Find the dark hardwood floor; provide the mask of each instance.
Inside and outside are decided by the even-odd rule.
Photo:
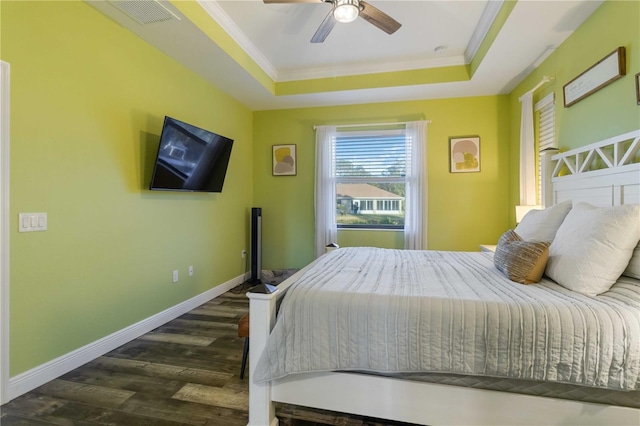
[[[105,425],[152,426],[201,425],[231,426],[246,425],[248,420],[248,373],[242,381],[239,376],[244,339],[237,337],[237,322],[248,310],[248,300],[243,292],[231,291],[144,335],[0,407],[0,422],[1,426],[20,425]],[[279,404],[276,411],[283,426],[346,425],[401,425],[368,418]]]

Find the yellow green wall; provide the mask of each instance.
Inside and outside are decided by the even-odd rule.
[[[82,2],[10,2],[2,1],[1,59],[11,64],[11,244],[11,313],[10,323],[11,375],[19,374],[148,317],[242,274],[246,268],[239,253],[247,246],[247,213],[252,201],[252,111]],[[169,115],[236,139],[222,194],[196,194],[147,191],[149,179],[164,115]],[[48,212],[48,231],[18,234],[18,212]],[[174,285],[171,280],[172,269],[179,269],[180,281]],[[187,265],[194,265],[196,275],[188,277]]]
[[[315,138],[314,125],[429,120],[427,158],[428,166],[428,244],[430,249],[476,251],[481,243],[494,243],[508,225],[507,209],[509,193],[509,105],[507,96],[482,97],[433,100],[267,111],[255,112],[254,117],[254,204],[263,208],[263,265],[270,268],[301,267],[314,258],[314,178]],[[481,173],[449,173],[448,137],[478,134],[481,138]],[[339,235],[338,243],[342,245],[372,245],[386,247],[403,247],[402,233],[350,231]],[[272,176],[271,153],[273,144],[296,144],[298,159],[297,176]]]
[[[636,102],[634,75],[640,71],[640,1],[618,1],[610,0],[605,2],[551,55],[520,84],[510,93],[511,117],[511,162],[517,165],[519,153],[520,104],[518,98],[537,84],[544,75],[554,76],[556,80],[535,92],[534,102],[554,91],[556,100],[556,135],[559,147],[563,149],[571,149],[593,143],[606,138],[640,128],[640,107]],[[627,60],[626,64],[627,72],[625,76],[569,107],[565,109],[563,98],[563,86],[620,46],[625,46]],[[511,168],[511,206],[519,203],[518,168]],[[511,222],[515,221],[514,212],[510,212]]]

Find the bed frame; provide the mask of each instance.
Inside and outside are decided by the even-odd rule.
[[[279,402],[412,423],[435,425],[525,425],[579,424],[584,425],[624,425],[639,424],[640,410],[631,408],[437,384],[403,380],[395,378],[340,372],[297,374],[263,384],[255,384],[251,379],[275,322],[277,300],[283,296],[287,289],[307,269],[304,268],[280,285],[273,294],[249,293],[250,305],[250,365],[249,426],[278,426],[273,402]],[[605,206],[640,203],[640,164],[637,159],[640,148],[640,129],[563,153],[547,152],[542,154],[543,188],[543,204],[548,206],[569,199]]]

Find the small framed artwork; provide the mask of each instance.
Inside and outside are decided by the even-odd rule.
[[[480,172],[480,136],[465,136],[461,137],[449,137],[450,159],[450,173],[457,173]]]
[[[290,145],[273,145],[272,165],[273,175],[276,176],[295,176],[297,171],[296,148],[296,144]]]
[[[635,75],[635,80],[636,94],[637,104],[640,105],[640,72]]]

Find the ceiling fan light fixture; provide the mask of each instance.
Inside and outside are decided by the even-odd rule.
[[[334,17],[338,22],[343,23],[349,23],[354,21],[358,18],[360,10],[359,7],[358,0],[336,0],[334,3],[334,8],[333,13]]]

